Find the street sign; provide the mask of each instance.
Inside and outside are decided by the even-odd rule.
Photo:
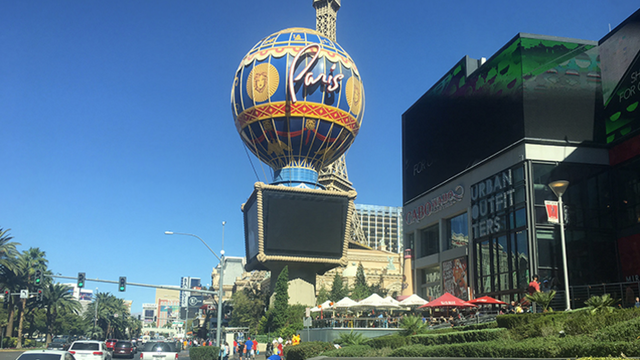
[[[25,290],[20,290],[20,299],[28,299],[29,297],[29,290],[27,289],[23,289]]]
[[[196,307],[201,305],[202,304],[202,300],[195,296],[190,296],[188,299],[188,303],[190,307]]]
[[[312,325],[312,318],[310,317],[305,317],[303,321],[303,326],[306,327],[311,327]]]

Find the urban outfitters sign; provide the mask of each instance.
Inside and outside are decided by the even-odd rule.
[[[505,209],[513,205],[515,191],[513,184],[512,171],[508,169],[470,187],[472,208],[472,233],[474,239],[496,233],[505,230],[506,220],[506,214]]]

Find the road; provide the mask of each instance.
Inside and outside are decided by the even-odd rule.
[[[24,351],[8,350],[0,350],[0,360],[15,360]],[[178,360],[189,360],[189,356],[188,351],[183,351],[179,353],[179,357]],[[138,358],[137,353],[134,359],[134,360]],[[114,360],[118,360],[121,358],[116,358],[118,359],[114,359]]]

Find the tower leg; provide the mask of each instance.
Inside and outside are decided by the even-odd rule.
[[[299,304],[311,307],[314,307],[316,301],[315,296],[316,274],[318,271],[314,266],[310,266],[310,264],[271,264],[271,276],[270,289],[275,289],[275,286],[278,276],[284,267],[286,265],[288,266],[289,280],[288,282],[289,286],[288,290],[289,296],[289,304],[294,305]]]

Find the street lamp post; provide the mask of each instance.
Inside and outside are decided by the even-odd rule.
[[[217,316],[216,339],[216,344],[221,347],[220,345],[221,331],[221,321],[222,305],[222,301],[224,294],[223,285],[225,261],[224,251],[223,248],[220,252],[220,257],[214,252],[204,240],[195,234],[175,232],[169,231],[165,231],[165,235],[180,235],[191,236],[196,238],[200,240],[220,262],[220,274],[218,296],[218,312]],[[226,223],[224,220],[222,223],[223,227],[223,231],[222,244],[224,244],[224,226]],[[188,317],[188,307],[187,309],[187,319]],[[185,334],[186,336],[186,329]]]
[[[565,286],[565,306],[566,310],[571,310],[569,289],[568,262],[566,247],[564,223],[564,209],[562,200],[562,196],[569,186],[569,182],[564,180],[558,180],[560,181],[555,181],[549,184],[549,186],[554,193],[558,198],[558,212],[560,228],[561,245],[563,260],[564,288]]]

